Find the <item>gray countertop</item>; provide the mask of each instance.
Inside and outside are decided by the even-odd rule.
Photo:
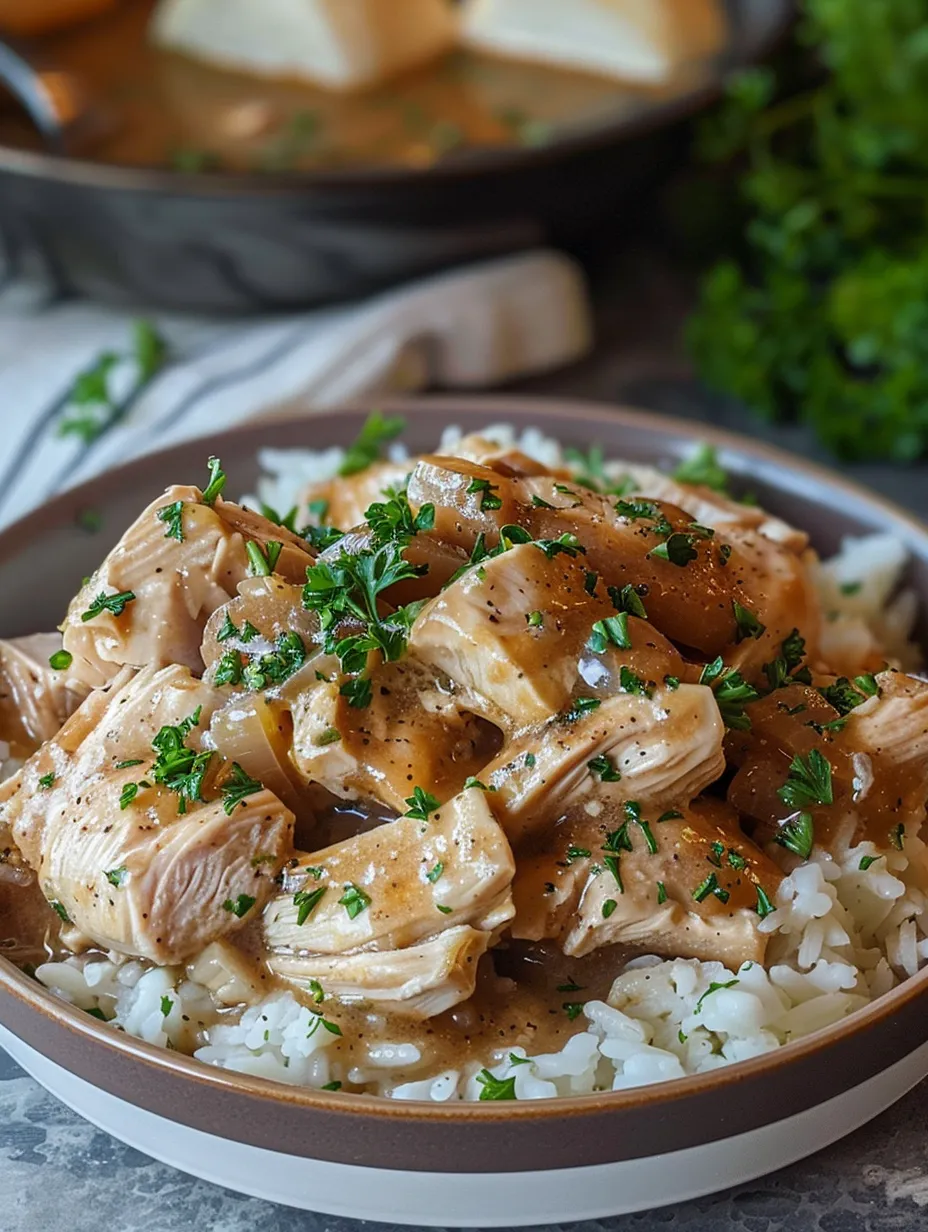
[[[154,1162],[87,1124],[42,1090],[0,1050],[0,1232],[98,1232],[102,1225],[120,1232],[174,1232],[195,1227],[203,1232],[350,1232],[353,1222],[293,1211],[229,1193]],[[586,1225],[590,1232],[599,1227],[696,1232],[775,1232],[895,1232],[928,1227],[928,1089],[925,1083],[873,1123],[811,1159],[772,1176],[721,1195],[652,1213]],[[762,425],[732,404],[702,392],[691,381],[674,342],[685,305],[685,293],[647,253],[620,255],[598,278],[600,343],[596,356],[571,369],[521,384],[521,391],[578,396],[651,407],[655,410],[748,431],[809,457],[823,457],[803,430]],[[864,464],[845,470],[923,515],[928,515],[928,470]]]

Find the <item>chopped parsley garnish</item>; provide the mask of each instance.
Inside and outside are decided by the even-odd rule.
[[[668,674],[664,676],[663,681],[666,687],[673,691],[677,690],[680,687],[681,681],[679,677]]]
[[[539,610],[535,610],[529,613],[526,613],[525,618],[527,623],[530,628],[536,628],[543,627],[544,621],[544,614]]]
[[[222,905],[224,910],[234,915],[241,920],[251,909],[255,905],[256,899],[246,894],[239,894],[235,900],[227,899]]]
[[[121,811],[125,810],[133,803],[137,796],[140,789],[140,783],[136,782],[125,783],[120,794],[119,806]]]
[[[562,1008],[567,1015],[569,1021],[573,1022],[582,1014],[584,1007],[584,1003],[576,1002],[566,1002],[562,1004]]]
[[[64,924],[71,924],[71,919],[64,905],[59,900],[52,900],[49,904]]]
[[[405,816],[424,821],[428,819],[429,815],[440,807],[440,802],[434,795],[417,786],[413,790],[413,794],[404,800],[409,808]]]
[[[281,515],[276,509],[261,501],[260,506],[260,513],[267,520],[285,528],[293,533],[297,533],[296,520],[299,513],[299,506],[293,506],[285,515]]]
[[[799,755],[794,756],[791,762],[787,781],[777,792],[779,799],[789,808],[799,810],[814,805],[829,805],[833,803],[832,768],[827,759],[817,750],[813,748],[806,759]]]
[[[242,680],[246,687],[254,691],[281,684],[292,676],[306,662],[306,648],[300,635],[291,629],[279,634],[275,642],[275,649],[257,658],[252,658],[244,668]],[[245,628],[242,635],[244,641]]]
[[[343,1085],[341,1081],[335,1080],[323,1085],[321,1088],[322,1090],[335,1092],[341,1090]]]
[[[759,884],[755,884],[755,889],[757,900],[755,910],[758,916],[762,919],[773,912],[775,910],[774,906],[766,892]]]
[[[739,643],[747,639],[759,639],[765,631],[766,627],[751,610],[741,604],[736,600],[732,600],[732,608],[737,628],[736,642]]]
[[[489,479],[474,478],[466,490],[468,494],[481,494],[480,507],[481,511],[495,511],[502,507],[502,499],[497,494],[499,485],[493,485]]]
[[[662,881],[657,881],[657,902],[659,906],[665,903],[667,899],[666,887]]]
[[[574,722],[586,714],[593,712],[601,706],[601,702],[599,699],[587,698],[576,698],[571,704],[570,709],[559,716],[564,722]]]
[[[606,899],[602,906],[602,917],[608,919],[613,914],[617,906],[616,900],[612,899]]]
[[[590,849],[583,848],[575,845],[571,845],[567,847],[566,858],[566,863],[569,865],[577,860],[591,857],[592,853]]]
[[[607,755],[601,754],[587,762],[588,769],[603,782],[616,782],[621,780],[622,775]]]
[[[616,513],[625,520],[634,521],[644,519],[659,522],[662,526],[666,523],[667,531],[669,531],[669,526],[660,509],[654,502],[646,499],[637,498],[632,500],[620,499],[615,503],[614,508]],[[662,528],[659,533],[666,533]]]
[[[317,747],[325,747],[338,742],[341,740],[341,735],[338,729],[333,727],[329,727],[322,732],[319,736],[314,739],[313,744]]]
[[[715,896],[723,904],[727,902],[730,896],[728,892],[719,885],[715,872],[708,875],[692,893],[693,898],[698,902],[703,902],[710,894]]]
[[[671,475],[677,482],[708,487],[723,494],[727,493],[728,481],[727,473],[719,464],[715,447],[704,442],[699,445],[691,456],[683,461]]]
[[[302,926],[317,907],[327,891],[328,886],[321,886],[311,891],[300,890],[293,895],[293,902],[297,909],[297,926]]]
[[[344,888],[344,892],[338,901],[340,905],[344,906],[349,919],[354,919],[368,908],[372,901],[369,895],[362,889],[353,883],[348,883]]]
[[[414,516],[410,506],[406,490],[391,489],[386,490],[387,501],[371,504],[365,512],[365,518],[372,532],[372,543],[378,547],[391,542],[407,544],[417,535],[433,529],[435,522],[435,508],[433,504],[424,504]]]
[[[102,592],[94,599],[88,608],[82,615],[82,621],[87,622],[106,611],[118,617],[123,613],[127,605],[137,598],[131,590],[112,595],[108,595]]]
[[[589,595],[594,596],[599,579],[599,575],[594,571],[588,569],[585,573],[584,588],[585,592]]]
[[[186,747],[186,736],[199,724],[202,707],[199,708],[179,725],[164,725],[151,743],[158,755],[152,767],[152,776],[155,782],[165,786],[179,796],[178,813],[186,814],[188,803],[202,802],[202,791],[203,783],[213,755],[211,751],[196,752]]]
[[[569,557],[574,558],[581,554],[585,554],[586,550],[580,543],[576,535],[568,532],[553,540],[528,540],[550,560],[562,553]]]
[[[659,824],[672,820],[683,820],[683,814],[677,810],[667,810],[658,817],[657,822]]]
[[[868,698],[879,694],[879,687],[874,677],[868,674],[855,677],[853,683],[845,676],[840,677],[831,685],[819,689],[821,696],[843,715],[847,715],[858,706],[863,704]]]
[[[678,567],[685,567],[699,556],[694,544],[695,535],[679,532],[675,532],[670,534],[665,541],[649,551],[648,556],[656,559],[665,560]]]
[[[222,655],[216,664],[213,675],[213,682],[216,686],[235,685],[242,683],[245,664],[240,652],[236,650],[229,650]]]
[[[536,764],[536,755],[533,753],[526,753],[524,757],[524,766],[529,769],[533,769]]]
[[[174,1006],[174,1001],[166,995],[161,997],[160,1004],[161,1015],[166,1018],[171,1012]]]
[[[743,871],[747,866],[747,860],[740,853],[729,847],[726,858],[728,863],[731,868],[737,871]]]
[[[515,1066],[520,1065],[533,1064],[533,1059],[528,1057],[521,1057],[516,1054],[511,1052],[509,1055],[509,1060],[511,1064]]]
[[[54,784],[56,780],[56,773],[53,771],[41,776],[38,780],[39,786],[44,790],[49,790]]]
[[[224,489],[228,477],[222,469],[220,460],[214,456],[208,457],[209,482],[202,495],[203,503],[207,505],[213,505]]]
[[[149,321],[141,319],[133,322],[132,352],[117,353],[112,351],[102,352],[89,367],[77,375],[69,394],[65,410],[69,412],[58,425],[58,436],[74,435],[88,444],[95,441],[120,420],[134,399],[164,364],[167,352],[166,343]],[[130,389],[119,400],[111,385],[110,378],[115,369],[129,364],[135,367]]]
[[[647,613],[639,592],[634,585],[628,584],[622,587],[608,587],[608,593],[613,605],[618,612],[625,612],[630,615],[634,615],[642,619],[647,619]]]
[[[628,614],[623,612],[613,616],[594,622],[587,646],[592,653],[603,653],[610,644],[622,649],[632,649],[632,644],[628,629]]]
[[[865,855],[860,858],[858,868],[862,871],[866,871],[877,861],[883,857],[880,855]]]
[[[802,811],[794,818],[781,825],[775,836],[775,841],[804,860],[808,859],[814,845],[814,825],[812,815],[808,812]]]
[[[805,656],[805,641],[795,628],[782,643],[779,656],[773,661],[762,665],[770,688],[774,690],[784,687],[795,679],[790,674],[800,666]],[[802,683],[809,683],[806,679]]]
[[[426,878],[430,883],[435,884],[441,877],[444,871],[444,864],[440,861],[426,874]]]
[[[237,762],[233,762],[230,776],[221,786],[224,810],[229,817],[239,805],[244,806],[248,797],[263,790],[263,785],[258,780],[251,778]]]
[[[304,607],[319,613],[322,630],[325,635],[324,651],[338,655],[343,671],[350,676],[365,673],[369,652],[379,651],[386,662],[400,659],[405,651],[411,626],[422,605],[416,602],[383,618],[379,612],[379,595],[398,582],[422,576],[428,566],[412,566],[402,557],[403,544],[393,541],[355,554],[343,552],[333,561],[319,561],[308,569],[302,598]],[[340,638],[337,631],[343,620],[351,618],[362,623],[365,631]]]
[[[739,979],[735,978],[726,982],[711,982],[706,992],[702,994],[698,1000],[694,1009],[694,1014],[700,1013],[704,1002],[708,996],[718,991],[731,988],[739,983]]]
[[[310,979],[308,983],[308,987],[312,997],[314,1004],[322,1004],[325,999],[325,992],[320,982],[315,979]]]
[[[216,635],[216,641],[222,642],[239,636],[239,630],[232,620],[229,612],[225,610],[223,622],[218,633]]]
[[[253,576],[271,576],[277,564],[284,545],[278,541],[269,541],[264,546],[253,540],[248,540],[245,546],[248,559],[248,575]]]
[[[515,1077],[511,1076],[505,1079],[498,1079],[487,1069],[483,1069],[476,1077],[476,1081],[482,1088],[479,1097],[479,1101],[493,1101],[516,1100],[515,1085]]]
[[[116,770],[120,770],[130,768],[144,764],[142,759],[130,759],[118,762],[114,765]]]
[[[903,849],[905,838],[905,827],[904,823],[900,822],[889,831],[889,840],[893,847],[901,851]]]
[[[533,507],[549,509],[553,509],[556,507],[536,494],[532,495],[531,503]]]
[[[623,665],[620,669],[619,678],[620,690],[625,693],[644,696],[650,699],[653,695],[653,688],[629,668]]]
[[[733,669],[726,669],[722,657],[718,658],[704,667],[700,675],[699,683],[713,688],[721,716],[726,726],[734,730],[749,730],[751,726],[750,720],[745,711],[745,706],[759,699],[760,695],[756,689],[744,680],[740,673]]]
[[[485,784],[480,780],[474,776],[469,776],[465,779],[462,790],[477,789],[486,792],[494,792],[498,790],[495,786],[489,786]]]
[[[379,411],[373,411],[366,420],[357,438],[348,449],[338,471],[339,476],[347,477],[364,471],[379,459],[384,446],[398,437],[405,430],[406,422],[402,417],[386,417]]]
[[[49,659],[49,664],[53,670],[58,671],[67,670],[71,665],[73,661],[73,655],[69,652],[62,649],[52,654]]]
[[[452,907],[441,904],[435,904],[438,911],[444,914],[452,914]]]
[[[156,517],[166,525],[165,538],[172,538],[182,543],[185,538],[183,527],[183,516],[184,502],[179,500],[158,510]]]

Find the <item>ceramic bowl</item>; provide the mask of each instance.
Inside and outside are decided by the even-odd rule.
[[[838,1024],[762,1057],[710,1073],[618,1093],[537,1102],[428,1105],[291,1088],[214,1069],[137,1041],[64,1004],[0,958],[0,1042],[46,1087],[98,1126],[164,1162],[244,1193],[330,1214],[424,1225],[488,1227],[560,1222],[627,1212],[683,1200],[762,1175],[816,1151],[871,1119],[928,1074],[928,969]],[[365,412],[358,410],[249,425],[137,460],[63,495],[0,535],[0,634],[8,637],[55,626],[75,590],[141,508],[169,483],[196,481],[210,452],[220,452],[233,495],[254,489],[257,449],[345,444],[356,435]],[[808,529],[822,553],[835,551],[842,536],[887,530],[904,541],[912,555],[908,581],[928,611],[928,531],[899,510],[835,475],[736,436],[699,428],[699,439],[713,440],[737,487],[750,489],[774,512]],[[672,466],[694,446],[693,426],[639,412],[557,401],[445,398],[395,405],[408,419],[407,441],[413,449],[431,448],[449,423],[473,430],[499,421],[537,425],[562,441],[643,462]],[[90,507],[100,512],[103,527],[94,536],[81,529],[81,514]]]

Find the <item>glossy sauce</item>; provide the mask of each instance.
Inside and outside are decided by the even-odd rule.
[[[343,97],[296,81],[259,78],[211,67],[149,46],[145,38],[151,0],[126,0],[114,11],[63,34],[49,36],[41,43],[52,63],[89,81],[107,119],[102,131],[80,154],[105,162],[137,166],[173,166],[193,170],[217,166],[240,171],[266,171],[360,164],[428,165],[466,147],[544,144],[561,127],[626,115],[694,89],[707,79],[710,64],[705,52],[678,68],[667,82],[657,87],[632,86],[590,74],[462,52],[365,93]],[[25,119],[0,107],[0,143],[38,149],[38,139]],[[679,21],[688,21],[687,0],[675,0]],[[696,21],[694,48],[700,46],[705,34]]]

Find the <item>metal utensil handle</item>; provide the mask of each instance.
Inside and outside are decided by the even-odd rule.
[[[87,103],[85,95],[76,78],[64,71],[43,65],[24,48],[8,40],[0,40],[0,86],[5,86],[26,111],[50,151],[58,153],[64,152],[69,131],[86,115]]]

